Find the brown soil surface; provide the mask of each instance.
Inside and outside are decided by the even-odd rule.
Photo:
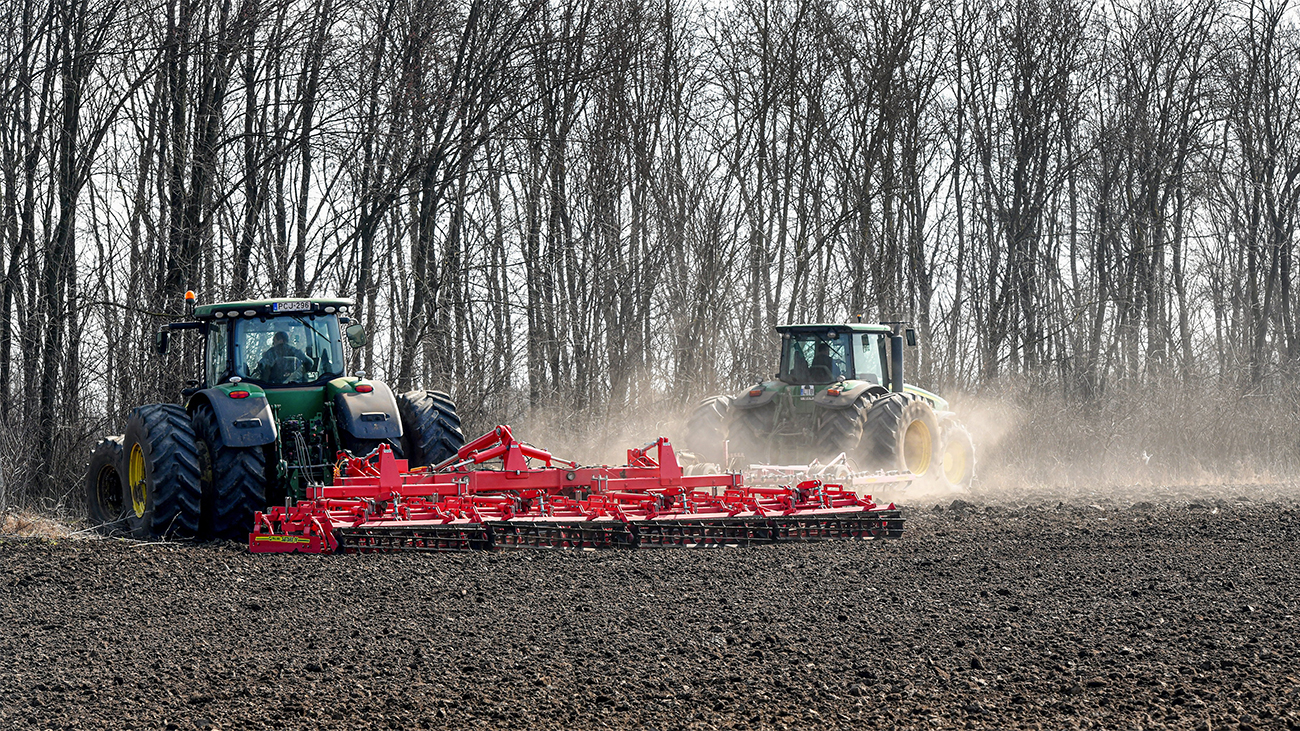
[[[905,538],[892,542],[785,545],[714,551],[570,552],[394,556],[252,556],[239,546],[0,538],[0,728],[680,728],[1300,728],[1300,653],[1297,649],[1300,515],[1290,494],[1251,487],[1100,502],[1088,495],[1049,496],[1028,506],[975,493],[972,505],[912,506]]]

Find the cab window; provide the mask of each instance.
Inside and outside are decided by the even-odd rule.
[[[864,333],[855,333],[853,337],[854,351],[854,363],[857,379],[867,381],[878,385],[884,382],[881,352],[882,354],[881,338],[878,334]]]
[[[785,351],[782,363],[782,381],[796,385],[829,384],[851,375],[847,366],[850,343],[848,333],[812,332],[808,333],[793,333],[785,340]]]
[[[332,316],[308,316],[239,320],[235,323],[234,346],[235,371],[241,377],[264,384],[305,384],[342,375],[343,358],[337,318]]]
[[[229,368],[228,327],[226,322],[214,322],[209,325],[207,337],[207,360],[206,382],[209,387],[214,386],[224,378]]]

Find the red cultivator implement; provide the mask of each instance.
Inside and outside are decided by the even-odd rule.
[[[899,537],[904,526],[901,514],[892,504],[882,507],[846,488],[812,479],[793,486],[745,486],[740,474],[684,475],[670,443],[664,438],[629,452],[626,466],[581,467],[514,439],[508,426],[501,426],[462,447],[456,457],[434,467],[411,469],[385,445],[363,458],[341,455],[333,485],[310,485],[305,501],[257,514],[248,545],[254,553],[286,552],[457,551],[515,548],[707,547],[786,541]]]

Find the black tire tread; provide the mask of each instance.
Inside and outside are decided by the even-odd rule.
[[[126,482],[124,474],[123,451],[123,435],[104,437],[93,449],[86,469],[85,482],[88,520],[95,531],[105,535],[116,535],[126,531],[126,508],[123,502],[126,498]],[[101,473],[104,468],[113,468],[117,479],[116,504],[111,500],[106,504],[101,498],[99,487]]]
[[[204,512],[202,523],[202,536],[221,539],[243,539],[253,530],[253,513],[265,509],[267,485],[266,453],[263,447],[232,447],[224,445],[215,412],[209,404],[202,403],[195,406],[191,417],[197,438],[206,445],[209,474],[207,469],[203,470]]]
[[[724,454],[724,443],[727,438],[727,423],[730,415],[731,395],[718,395],[707,398],[700,402],[688,418],[685,427],[684,447],[702,462],[721,464]]]
[[[823,460],[833,459],[844,452],[855,465],[863,461],[861,451],[865,426],[865,420],[869,405],[868,397],[861,396],[844,408],[823,408],[818,410],[816,426],[816,458]]]
[[[430,466],[435,465],[455,455],[464,442],[460,420],[454,403],[446,392],[430,390],[421,392],[417,390],[400,394],[396,397],[403,428],[402,449],[410,467]]]
[[[909,400],[904,394],[892,393],[874,400],[867,411],[862,438],[865,456],[876,466],[895,470],[900,459],[897,453],[897,434],[904,408]]]
[[[150,404],[135,408],[128,417],[126,436],[124,440],[124,454],[129,455],[134,433],[138,434],[140,443],[147,446],[145,456],[148,466],[145,474],[151,477],[150,494],[152,502],[152,515],[146,510],[147,521],[139,521],[133,526],[138,537],[167,537],[174,536],[193,537],[198,535],[202,504],[198,449],[190,417],[183,406],[175,404]]]
[[[770,461],[770,435],[774,427],[775,404],[769,403],[757,407],[745,409],[732,408],[727,430],[730,443],[729,451],[733,461],[737,455],[742,455],[744,464],[763,464]]]

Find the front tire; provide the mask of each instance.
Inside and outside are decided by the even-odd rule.
[[[974,476],[976,461],[973,440],[968,430],[963,426],[953,423],[947,428],[941,453],[941,476],[945,485],[954,490],[965,490],[970,488]]]
[[[901,472],[908,472],[921,477],[937,477],[942,468],[938,447],[940,431],[934,411],[925,401],[900,393],[892,393],[875,400],[868,410],[862,439],[868,456],[875,468]]]
[[[123,463],[123,436],[105,437],[93,450],[86,470],[85,483],[88,518],[94,530],[105,535],[120,535],[128,529],[126,503],[128,492]]]
[[[410,467],[434,466],[454,456],[464,443],[460,422],[455,406],[448,394],[438,391],[411,391],[396,396],[403,429],[402,448]]]
[[[128,528],[135,537],[144,539],[175,536],[192,537],[198,535],[202,504],[197,443],[189,415],[182,406],[171,404],[152,404],[136,408],[129,414],[122,446],[126,468],[127,488],[124,498]]]
[[[201,536],[222,539],[243,539],[253,530],[253,514],[266,508],[266,451],[262,446],[246,447],[231,447],[224,444],[215,412],[208,403],[200,403],[195,406],[191,417],[199,448],[199,458],[203,504]]]

